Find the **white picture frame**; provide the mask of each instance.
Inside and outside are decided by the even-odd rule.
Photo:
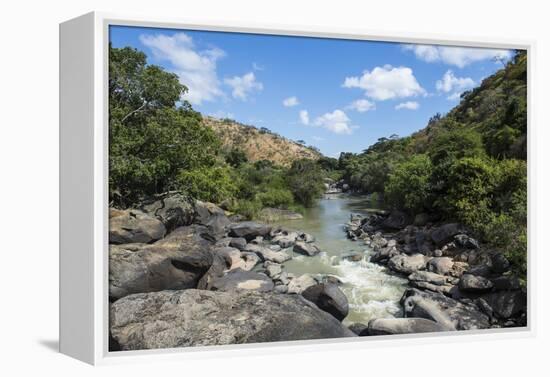
[[[534,275],[535,251],[529,246],[528,265],[528,326],[524,328],[465,331],[432,335],[407,335],[285,342],[136,351],[109,352],[108,341],[108,109],[107,103],[108,93],[108,31],[110,25],[121,25],[297,36],[306,36],[391,42],[452,45],[474,47],[525,49],[531,58],[535,52],[535,42],[509,39],[466,38],[414,33],[394,33],[340,28],[336,29],[305,26],[240,24],[227,22],[205,23],[195,20],[175,20],[93,12],[60,24],[60,352],[91,364],[104,364],[152,360],[212,357],[229,357],[235,354],[257,355],[276,352],[285,353],[301,350],[330,350],[390,346],[400,343],[416,344],[467,341],[474,341],[480,338],[502,339],[534,336],[536,325],[533,281],[537,281]],[[532,112],[528,113],[528,159],[534,155]],[[529,220],[533,219],[533,187],[529,183]],[[528,82],[532,82],[534,59],[528,59]],[[532,90],[528,87],[528,107],[532,104]],[[529,164],[528,173],[531,178],[533,164]]]

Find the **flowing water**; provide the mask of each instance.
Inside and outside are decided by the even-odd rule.
[[[316,239],[316,243],[322,251],[319,255],[312,257],[305,256],[294,253],[293,259],[284,264],[286,270],[297,275],[308,273],[312,275],[329,274],[337,276],[343,283],[342,290],[347,297],[349,302],[350,311],[344,322],[348,324],[356,322],[368,323],[369,319],[385,317],[400,316],[401,312],[399,301],[406,286],[407,280],[391,274],[385,267],[367,261],[373,251],[360,240],[355,242],[348,239],[344,231],[344,225],[350,218],[350,213],[366,213],[369,207],[369,203],[365,197],[357,197],[340,194],[341,195],[328,195],[318,203],[315,207],[307,209],[303,219],[278,221],[274,223],[289,229],[299,230],[312,234]],[[361,261],[354,262],[341,257],[352,252],[360,252],[365,254]]]

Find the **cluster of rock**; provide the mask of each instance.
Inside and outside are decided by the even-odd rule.
[[[306,233],[286,230],[228,215],[225,211],[213,204],[190,200],[178,194],[171,194],[145,204],[135,209],[110,209],[109,257],[110,341],[112,350],[130,350],[201,345],[208,345],[357,336],[340,322],[348,315],[348,302],[335,280],[328,277],[317,279],[307,274],[296,276],[286,271],[283,264],[297,254],[312,256],[320,252],[313,237]]]
[[[335,181],[333,179],[329,178],[325,178],[324,182],[325,190],[325,194],[336,194],[346,192],[350,190],[350,185],[343,180]]]
[[[389,215],[381,212],[364,215],[352,215],[345,228],[349,238],[364,241],[374,252],[370,258],[371,262],[387,266],[390,271],[407,276],[409,285],[401,300],[404,315],[408,322],[391,319],[376,319],[367,325],[357,325],[353,328],[360,335],[388,334],[430,331],[444,331],[526,326],[527,317],[526,313],[527,307],[526,291],[521,285],[519,279],[510,272],[510,263],[501,252],[481,248],[479,242],[470,236],[466,228],[457,223],[433,224],[429,216],[424,214],[411,219],[404,213],[393,211]]]

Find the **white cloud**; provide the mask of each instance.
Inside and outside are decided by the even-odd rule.
[[[228,85],[232,88],[232,95],[234,98],[246,101],[248,97],[252,92],[259,91],[263,90],[263,83],[256,81],[256,77],[252,71],[241,76],[236,76],[229,78],[224,79],[224,83]]]
[[[345,113],[342,110],[338,109],[330,113],[326,113],[321,116],[316,118],[314,124],[315,126],[322,127],[334,133],[339,134],[351,134],[354,127],[350,123],[351,121]]]
[[[301,110],[299,113],[300,121],[305,125],[309,125],[310,121],[308,111],[306,110]]]
[[[419,103],[415,101],[408,101],[399,104],[395,106],[395,109],[398,110],[404,109],[411,110],[415,110],[419,108]]]
[[[469,89],[473,88],[476,84],[474,80],[469,77],[456,77],[452,70],[448,70],[441,79],[436,82],[436,87],[437,91],[450,94],[446,97],[450,100],[455,100],[459,98],[461,93]]]
[[[389,64],[382,67],[376,67],[371,71],[365,70],[361,76],[346,77],[343,86],[347,88],[359,88],[365,90],[366,96],[376,100],[386,100],[396,98],[402,98],[427,94],[425,90],[420,86],[411,69],[407,67],[393,67]]]
[[[365,99],[360,99],[351,103],[347,108],[355,110],[359,112],[365,112],[376,109],[375,103]]]
[[[140,40],[146,47],[150,48],[153,54],[157,59],[169,61],[172,66],[171,71],[177,74],[181,83],[189,88],[188,92],[181,97],[187,100],[193,104],[200,104],[204,101],[213,101],[218,97],[223,96],[223,92],[220,87],[220,82],[217,77],[216,66],[217,61],[225,55],[224,51],[218,48],[212,48],[204,50],[198,50],[195,45],[191,37],[184,33],[180,32],[171,36],[161,34],[153,35],[141,35]]]
[[[283,101],[283,105],[286,107],[291,107],[295,106],[299,104],[297,97],[293,96],[291,97],[285,98]]]
[[[405,45],[403,49],[412,51],[415,53],[416,57],[427,62],[437,62],[439,61],[462,68],[474,62],[485,60],[490,60],[495,58],[507,60],[511,58],[512,52],[508,50],[489,49],[446,46],[420,45]]]

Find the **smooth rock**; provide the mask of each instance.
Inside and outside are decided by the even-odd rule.
[[[425,269],[428,258],[421,254],[415,254],[410,256],[402,254],[400,254],[391,258],[388,263],[388,267],[392,270],[398,272],[406,274],[410,274],[418,270]]]
[[[460,279],[458,286],[460,290],[468,292],[481,292],[479,293],[490,291],[493,287],[493,283],[489,280],[481,276],[477,276],[469,274],[464,274]]]
[[[163,237],[166,233],[166,229],[163,223],[159,220],[141,211],[132,209],[125,210],[109,209],[109,243],[114,244],[137,243],[150,243]]]
[[[448,331],[449,330],[436,322],[423,318],[378,318],[369,321],[368,328],[368,335],[391,335],[402,334],[425,333]]]
[[[341,322],[348,314],[349,308],[347,297],[335,284],[322,284],[317,284],[309,287],[302,292],[303,297],[317,305],[320,309],[329,313]]]
[[[283,263],[286,261],[291,259],[290,255],[283,251],[275,251],[265,247],[259,245],[251,244],[247,244],[245,250],[249,252],[253,252],[257,254],[262,260],[266,261],[270,261],[278,263]]]
[[[447,279],[445,276],[435,273],[427,271],[416,271],[414,272],[408,276],[408,280],[413,281],[421,281],[426,282],[437,285],[444,285],[447,283]]]
[[[195,214],[195,222],[202,225],[206,225],[210,220],[212,216],[225,215],[225,211],[219,207],[212,203],[196,200],[194,204]]]
[[[443,275],[449,274],[454,264],[452,258],[448,257],[434,257],[429,261],[427,265],[428,271]]]
[[[242,237],[249,241],[254,239],[259,236],[264,237],[269,236],[272,227],[268,225],[250,221],[233,224],[229,227],[230,229],[229,235],[233,237]]]
[[[122,350],[136,350],[183,347],[317,339],[357,336],[329,314],[319,309],[300,295],[294,295],[249,291],[218,292],[189,289],[182,291],[166,291],[128,296],[112,304],[110,310],[110,330],[111,334]]]
[[[170,232],[178,227],[190,225],[193,221],[195,217],[195,211],[194,204],[192,199],[178,193],[167,193],[157,200],[145,203],[139,208],[144,212],[159,219],[164,225],[167,231]]]
[[[312,243],[308,243],[301,241],[297,241],[293,247],[293,251],[301,254],[309,256],[313,256],[317,254],[321,251],[316,245]]]
[[[225,292],[237,290],[251,290],[265,292],[273,290],[274,284],[270,278],[263,274],[250,271],[245,271],[241,269],[236,269],[230,271],[223,276],[215,279],[210,286],[210,290],[219,291],[225,291]]]
[[[463,229],[461,225],[457,223],[449,223],[436,228],[431,231],[430,235],[432,240],[436,245],[441,247],[446,244],[453,239],[454,236],[462,232]]]
[[[317,284],[317,282],[310,274],[305,274],[298,277],[292,278],[288,284],[288,293],[292,293],[299,294],[309,287]]]
[[[246,239],[241,237],[236,237],[238,238],[231,238],[228,246],[230,246],[236,248],[240,250],[244,250],[246,247],[247,243]]]

